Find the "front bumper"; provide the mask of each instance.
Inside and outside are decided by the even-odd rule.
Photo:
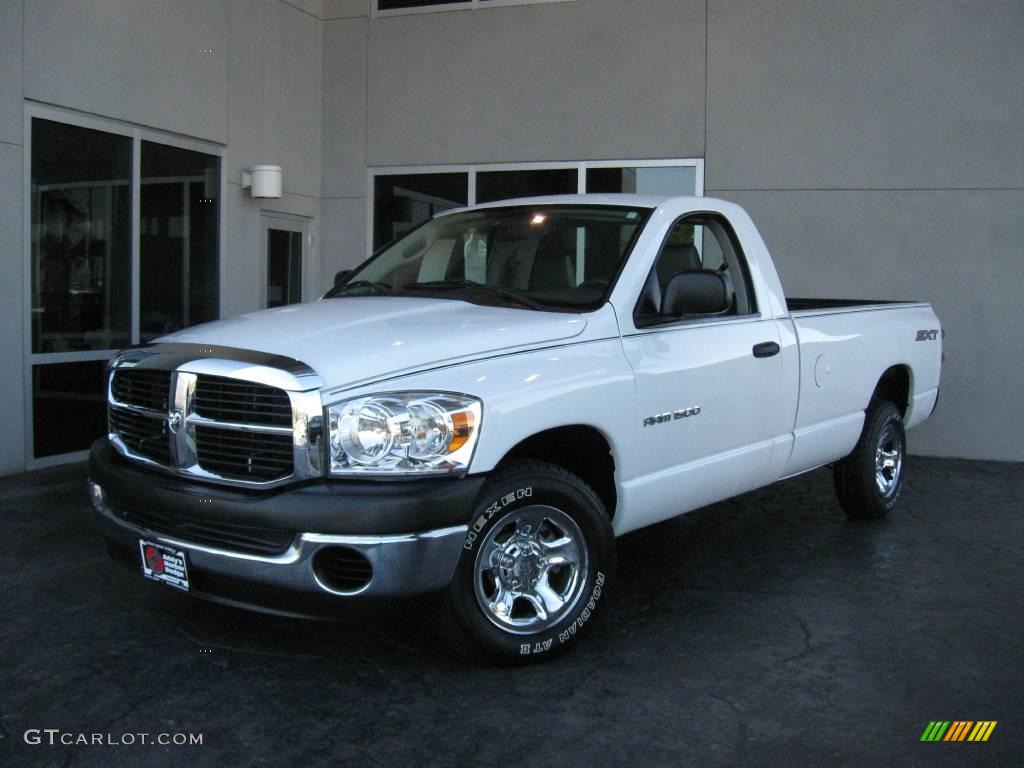
[[[90,457],[90,489],[98,526],[113,557],[140,572],[138,539],[157,541],[187,552],[192,594],[217,601],[282,614],[307,616],[337,613],[351,597],[399,597],[440,589],[449,584],[464,543],[468,520],[483,477],[409,482],[326,482],[265,493],[253,493],[200,485],[141,469],[118,456],[105,439],[93,445]],[[368,564],[369,578],[363,583],[339,585],[324,572],[323,561],[339,552]],[[425,519],[435,526],[423,529],[412,524],[413,518]],[[273,533],[268,541],[250,535],[266,531]]]

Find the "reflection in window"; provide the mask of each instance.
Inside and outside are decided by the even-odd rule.
[[[38,353],[120,348],[130,343],[130,213],[131,138],[32,118],[31,203],[31,229],[32,351]]]
[[[378,11],[384,11],[424,7],[444,5],[449,5],[455,3],[460,3],[465,4],[468,0],[378,0]]]
[[[512,205],[450,214],[436,219],[383,250],[328,293],[328,297],[352,295],[386,295],[390,292],[407,292],[412,295],[466,298],[456,290],[468,291],[475,301],[509,303],[507,296],[458,284],[462,281],[513,291],[547,308],[598,307],[650,211],[619,206],[577,205]]]
[[[374,216],[373,249],[376,250],[436,214],[468,203],[469,173],[436,173],[389,175],[377,175],[374,180]]]
[[[218,317],[219,209],[219,157],[150,142],[142,141],[141,165],[140,224],[140,328],[142,341],[147,341],[169,332]]]
[[[497,171],[482,171],[477,174],[477,203],[484,203],[522,197],[562,194],[575,194],[578,189],[578,171],[574,168],[560,169]]]
[[[515,4],[550,2],[552,0],[376,0],[376,8],[378,12],[396,11],[409,9],[442,10],[450,9],[453,5],[457,10],[466,9],[476,9],[482,7]]]
[[[696,194],[696,168],[692,166],[646,167],[592,168],[587,169],[586,188],[588,193],[633,193],[656,196],[691,196]]]
[[[271,308],[301,302],[302,233],[298,232],[269,228],[267,232],[267,307]]]
[[[88,449],[93,441],[107,432],[106,421],[105,374],[106,360],[36,365],[32,367],[34,456],[38,458]]]

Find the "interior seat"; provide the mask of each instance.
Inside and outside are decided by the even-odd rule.
[[[703,268],[700,255],[695,246],[691,244],[681,245],[673,245],[669,244],[664,247],[658,259],[656,269],[662,291],[671,278],[680,272],[698,270]]]
[[[642,290],[637,314],[643,316],[655,316],[660,314],[663,292],[671,278],[682,272],[703,269],[699,253],[693,244],[677,245],[668,244],[664,246],[657,260],[655,268],[648,277]]]
[[[560,232],[555,231],[545,234],[540,242],[534,259],[530,282],[530,290],[536,290],[570,288],[575,286],[574,267],[570,253],[564,246]]]

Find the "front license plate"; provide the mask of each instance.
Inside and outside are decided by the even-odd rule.
[[[143,576],[147,578],[173,587],[185,591],[189,591],[189,585],[187,557],[185,552],[161,544],[140,539],[139,543]]]

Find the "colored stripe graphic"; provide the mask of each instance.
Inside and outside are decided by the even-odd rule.
[[[973,730],[968,738],[969,741],[987,741],[998,721],[978,721]]]
[[[940,741],[950,724],[949,721],[931,721],[922,736],[920,741]]]
[[[923,742],[957,742],[970,741],[974,742],[987,741],[995,728],[997,721],[930,721],[920,739]]]
[[[954,721],[945,738],[944,741],[962,741],[966,736],[971,725],[973,725],[973,721]]]

